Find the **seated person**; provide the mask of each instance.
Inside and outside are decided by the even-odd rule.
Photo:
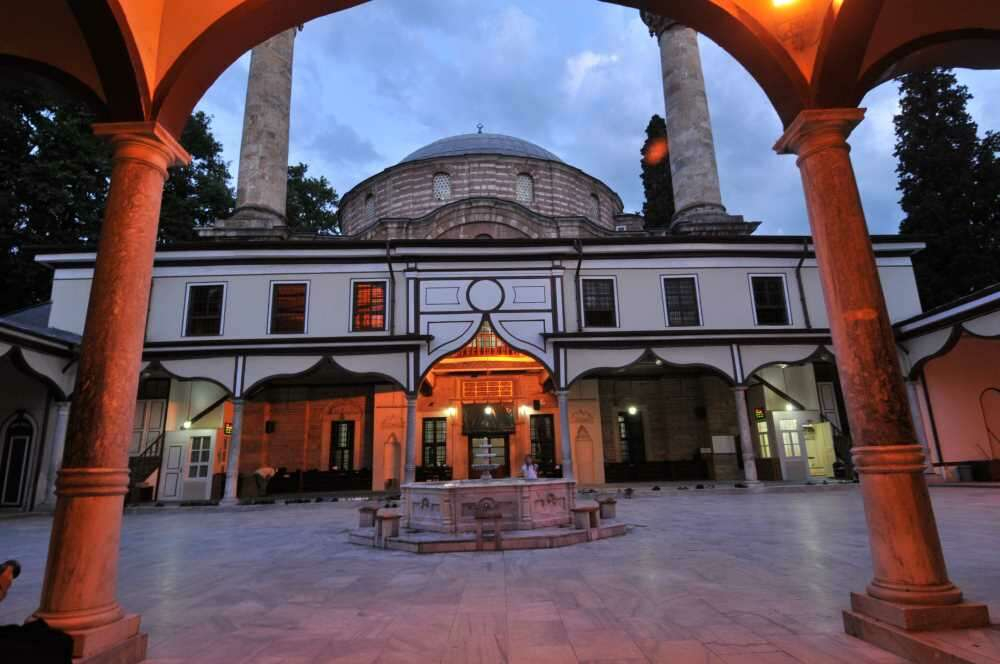
[[[538,479],[538,466],[534,461],[531,455],[527,455],[521,468],[521,474],[524,479]]]
[[[73,645],[71,637],[65,633],[51,628],[41,619],[35,619],[23,625],[0,625],[0,660],[7,662],[30,662],[34,664],[71,664]],[[0,602],[5,598],[10,587],[20,571],[20,566],[16,561],[10,560],[0,564]]]
[[[268,485],[271,479],[277,472],[275,468],[266,465],[259,468],[254,472],[254,477],[259,497],[267,495],[267,491]]]

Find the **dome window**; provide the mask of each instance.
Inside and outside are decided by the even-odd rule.
[[[595,193],[591,195],[591,213],[594,220],[599,222],[600,220],[601,205],[599,196]]]
[[[371,220],[375,219],[376,209],[375,202],[375,198],[374,194],[370,193],[365,197],[365,215],[366,219]]]
[[[530,174],[522,173],[517,176],[516,185],[516,198],[517,202],[526,204],[534,201],[534,185],[533,178]]]
[[[434,199],[438,201],[448,201],[451,197],[451,186],[450,175],[446,173],[438,173],[434,175],[432,183]]]

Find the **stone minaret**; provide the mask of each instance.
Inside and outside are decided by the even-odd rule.
[[[200,236],[222,239],[235,238],[258,239],[285,238],[288,234],[285,215],[286,205],[292,72],[294,41],[298,28],[292,28],[273,37],[255,47],[252,52],[246,100],[237,184],[237,203],[235,212],[230,219],[216,221],[213,227],[199,230]]]
[[[759,223],[745,222],[741,216],[729,215],[722,203],[712,130],[696,32],[670,19],[643,11],[642,18],[658,41],[660,50],[670,163],[676,211],[669,232],[686,234],[741,235],[751,234]]]

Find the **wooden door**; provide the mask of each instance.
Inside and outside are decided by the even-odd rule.
[[[34,427],[28,419],[22,416],[10,423],[7,428],[0,449],[0,506],[20,506],[23,502],[28,476],[28,471],[34,434]]]
[[[136,405],[133,423],[133,432],[129,452],[130,457],[138,455],[158,438],[164,431],[167,403],[167,399],[141,399],[136,401]]]

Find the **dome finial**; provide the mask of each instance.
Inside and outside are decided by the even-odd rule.
[[[477,134],[482,134],[483,132],[484,127],[483,123],[479,122],[476,126],[478,130]]]

